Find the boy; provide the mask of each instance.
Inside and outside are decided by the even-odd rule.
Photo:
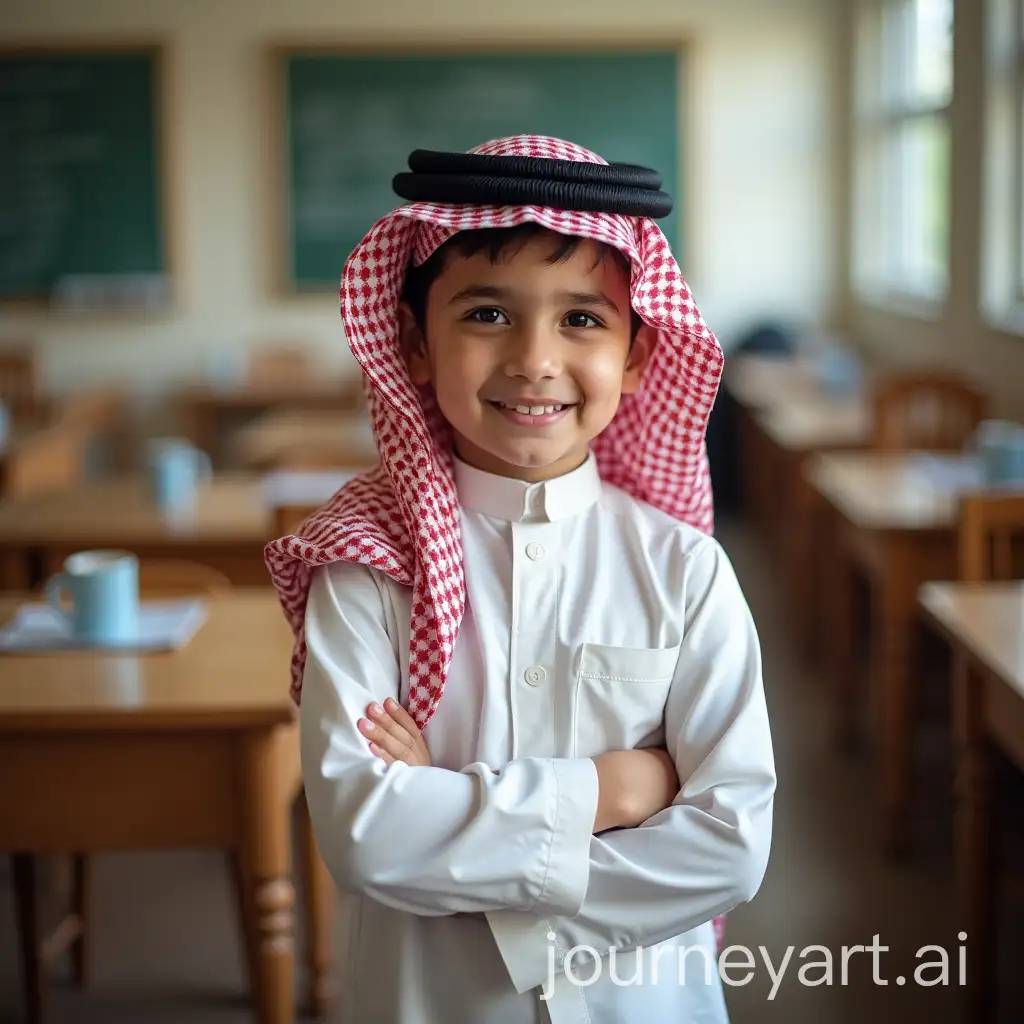
[[[339,888],[356,893],[343,988],[346,1021],[412,1024],[720,1023],[727,1021],[711,919],[755,895],[767,866],[775,777],[757,636],[732,567],[713,538],[703,432],[721,372],[721,350],[700,319],[663,235],[652,220],[671,207],[655,174],[605,162],[561,140],[523,136],[489,143],[467,155],[415,153],[394,188],[411,203],[378,222],[346,263],[340,297],[350,344],[364,371],[382,466],[348,485],[298,532],[267,547],[268,563],[297,636],[292,683],[300,708],[304,784],[321,852]]]

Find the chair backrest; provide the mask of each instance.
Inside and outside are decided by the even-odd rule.
[[[957,374],[940,371],[915,371],[891,374],[878,380],[874,390],[875,435],[874,448],[882,450],[916,450],[961,451],[986,416],[987,396]]]
[[[139,588],[141,596],[153,598],[170,597],[212,596],[230,591],[232,587],[231,580],[222,572],[204,564],[183,560],[142,558],[139,564]]]
[[[966,496],[962,501],[959,531],[959,578],[968,582],[1003,581],[1024,577],[1024,494],[1005,495],[978,494]]]

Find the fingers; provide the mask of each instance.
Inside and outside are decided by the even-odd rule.
[[[402,723],[396,719],[394,709],[398,707],[396,703],[393,708],[386,708],[376,703],[370,705],[367,711],[369,717],[376,726],[405,747],[411,746],[416,737],[405,729]]]
[[[388,698],[385,702],[384,706],[391,719],[409,735],[412,742],[420,738],[420,731],[413,718],[404,707],[392,698]]]
[[[380,747],[375,742],[370,742],[369,747],[371,753],[383,760],[385,764],[389,765],[395,762],[396,759]]]
[[[357,724],[362,734],[371,741],[371,749],[374,754],[381,757],[387,761],[401,759],[415,743],[415,737],[411,735],[378,704],[371,704],[367,711],[368,718],[358,720]]]

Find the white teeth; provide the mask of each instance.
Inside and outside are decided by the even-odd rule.
[[[554,413],[563,409],[563,405],[530,406],[520,405],[511,406],[506,403],[499,403],[503,408],[513,410],[520,414],[527,415],[537,416]]]

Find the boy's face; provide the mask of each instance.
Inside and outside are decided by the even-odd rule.
[[[414,384],[432,384],[440,408],[454,432],[457,454],[466,462],[485,471],[531,481],[548,479],[576,469],[586,459],[590,442],[612,421],[622,395],[637,389],[654,340],[654,331],[642,326],[632,344],[628,272],[595,242],[584,241],[560,263],[549,262],[558,238],[544,233],[492,261],[486,251],[467,257],[453,255],[430,288],[425,317],[425,338],[407,306],[400,307],[401,336]]]

